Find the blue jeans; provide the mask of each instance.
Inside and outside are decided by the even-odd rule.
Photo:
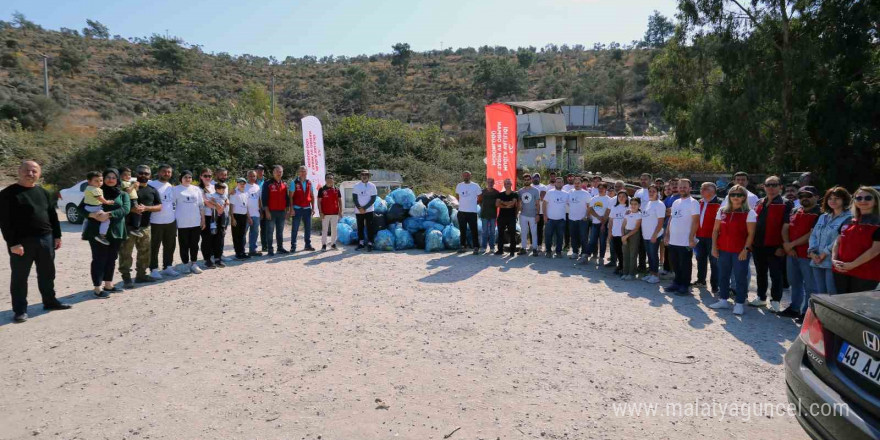
[[[709,284],[713,290],[718,287],[717,274],[717,259],[711,255],[712,242],[712,238],[698,238],[696,247],[694,249],[697,262],[697,282],[707,283],[707,270],[711,270],[709,277]]]
[[[556,239],[556,254],[562,254],[565,226],[565,218],[557,220],[549,219],[545,225],[545,242],[546,252],[550,253],[552,250],[554,236]]]
[[[735,293],[736,291],[735,303],[740,304],[744,304],[747,298],[748,272],[751,254],[743,262],[738,259],[738,253],[719,251],[719,257],[717,260],[717,264],[719,271],[718,279],[719,287],[719,296],[726,301],[729,297],[729,291],[731,287],[731,277],[736,281]]]
[[[292,230],[291,247],[292,252],[296,250],[297,237],[299,229],[300,222],[303,222],[305,248],[311,248],[311,232],[312,210],[311,208],[302,208],[298,209],[294,209],[294,214]]]
[[[659,269],[659,246],[663,237],[658,237],[656,241],[652,243],[650,239],[643,239],[643,245],[646,250],[647,257],[648,263],[648,271],[653,274],[657,274]],[[715,273],[713,270],[713,274]]]
[[[810,259],[787,256],[786,266],[791,292],[791,307],[795,307],[798,312],[803,314],[812,294],[816,293],[816,284],[814,281],[812,269],[810,265]]]
[[[590,228],[590,238],[588,246],[588,253],[592,256],[599,256],[600,259],[604,259],[607,243],[607,230],[600,224],[592,224]]]
[[[277,211],[270,211],[270,218],[266,224],[266,237],[269,252],[274,252],[273,247],[273,230],[274,232],[275,241],[277,241],[279,250],[283,250],[283,231],[286,220],[286,211],[282,210]]]
[[[249,252],[255,254],[260,237],[260,215],[251,217],[253,224],[248,226],[249,230],[248,229]]]
[[[569,234],[571,247],[574,255],[586,254],[588,239],[588,228],[589,220],[569,220]]]
[[[493,250],[495,249],[496,233],[497,221],[494,217],[490,219],[480,219],[482,228],[481,234],[480,247],[482,249],[486,249],[488,245],[488,247]]]
[[[813,280],[815,284],[815,293],[837,294],[837,291],[832,268],[820,268],[811,266],[813,276]]]
[[[688,246],[683,246],[669,245],[669,249],[675,276],[673,284],[680,289],[687,289],[690,285],[693,263],[693,250]]]

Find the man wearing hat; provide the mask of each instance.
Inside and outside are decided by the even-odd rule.
[[[373,247],[373,239],[375,234],[373,220],[373,206],[378,194],[375,184],[369,181],[371,174],[368,170],[364,169],[360,173],[361,182],[357,183],[353,188],[353,203],[356,209],[356,218],[358,242],[357,250],[362,250],[366,246],[367,251],[372,251]]]
[[[783,225],[782,230],[783,245],[786,255],[786,268],[791,290],[791,304],[778,315],[796,318],[803,315],[811,295],[816,293],[816,285],[807,251],[812,230],[821,214],[818,204],[819,194],[818,190],[812,186],[802,186],[797,192],[797,197],[800,202],[800,207],[793,210],[788,223]]]

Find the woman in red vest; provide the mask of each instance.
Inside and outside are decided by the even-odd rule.
[[[726,205],[718,210],[713,229],[712,254],[718,261],[719,274],[718,279],[720,300],[708,306],[713,309],[723,309],[731,307],[728,303],[731,274],[736,279],[736,292],[734,314],[742,315],[744,311],[744,304],[747,298],[748,278],[748,269],[755,232],[756,224],[756,212],[750,209],[746,201],[747,193],[746,189],[739,185],[735,185],[729,190]]]
[[[870,187],[863,186],[853,195],[853,218],[851,223],[842,226],[840,235],[832,248],[833,269],[837,293],[849,293],[874,290],[880,281],[880,208],[878,204],[880,197],[878,191]]]

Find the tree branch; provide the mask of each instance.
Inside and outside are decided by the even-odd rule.
[[[767,29],[759,22],[757,18],[752,12],[752,11],[745,7],[737,0],[728,0],[737,6],[747,16],[754,26],[764,32],[767,32]],[[782,48],[775,40],[771,38],[773,45],[782,53]],[[779,1],[784,2],[784,0]]]

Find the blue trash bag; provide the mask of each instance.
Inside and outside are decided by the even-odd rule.
[[[409,210],[415,203],[416,196],[412,190],[408,188],[398,188],[393,191],[386,196],[386,201],[390,204],[396,203],[402,205],[405,210]]]
[[[373,242],[376,249],[384,251],[394,251],[395,239],[394,233],[386,229],[383,229],[378,232],[374,238]]]
[[[340,221],[338,222],[341,224],[346,224],[353,229],[356,227],[356,220],[354,217],[350,217],[346,216],[347,217],[342,217]]]
[[[409,210],[409,216],[414,217],[421,218],[426,217],[427,213],[427,208],[421,201],[417,201]]]
[[[374,213],[380,214],[384,214],[388,211],[388,206],[386,202],[380,198],[377,197],[373,205],[374,211]]]
[[[445,226],[450,224],[449,210],[445,203],[439,199],[433,199],[427,207],[428,211],[427,219],[431,221],[439,223]]]
[[[444,249],[443,238],[443,233],[438,230],[432,230],[426,234],[425,241],[425,250],[428,252],[433,252],[440,251]]]
[[[461,228],[460,227],[458,219],[458,212],[460,212],[456,209],[453,209],[451,215],[450,214],[451,220],[451,224],[457,228]]]
[[[353,228],[347,224],[340,222],[337,226],[337,230],[338,240],[341,244],[346,245],[350,245],[352,242],[351,238],[353,230]]]
[[[442,232],[445,227],[446,226],[439,223],[427,220],[426,219],[423,223],[423,229],[427,232],[434,230]]]
[[[407,231],[403,229],[397,229],[393,231],[395,239],[395,250],[401,250],[412,249],[415,245],[413,236]]]
[[[388,230],[393,232],[397,230],[402,229],[402,224],[398,222],[396,223],[392,223],[387,226],[387,228]]]
[[[443,240],[445,248],[455,250],[460,248],[460,230],[452,225],[448,225],[443,231]]]
[[[403,226],[406,230],[412,234],[416,232],[424,229],[424,224],[425,220],[421,218],[411,217],[403,220]]]
[[[350,237],[350,243],[353,244],[357,244],[359,243],[358,236],[356,228],[354,228],[351,230]]]

